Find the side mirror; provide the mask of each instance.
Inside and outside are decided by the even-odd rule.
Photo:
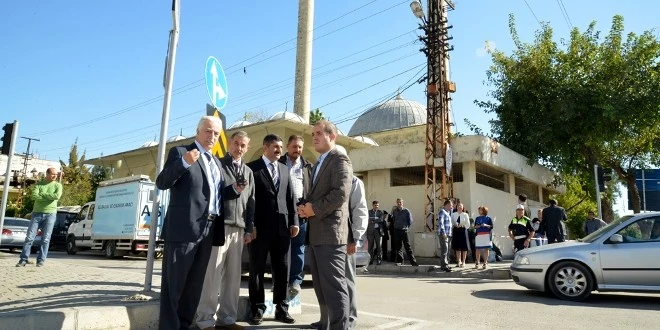
[[[619,234],[614,234],[609,238],[609,242],[612,243],[623,243],[623,236]]]

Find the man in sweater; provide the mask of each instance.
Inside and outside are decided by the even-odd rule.
[[[394,227],[394,247],[396,262],[399,263],[403,263],[403,253],[402,249],[405,249],[407,255],[410,263],[413,266],[418,266],[418,264],[413,253],[409,240],[408,234],[408,230],[412,224],[413,221],[411,213],[407,208],[403,207],[404,200],[400,198],[396,199],[397,207],[391,212],[394,219],[393,225]]]
[[[211,329],[244,329],[236,324],[240,292],[242,252],[244,244],[249,244],[252,240],[252,230],[254,222],[255,206],[255,192],[254,177],[251,170],[243,161],[242,157],[249,147],[249,138],[247,133],[243,131],[237,131],[230,137],[229,153],[221,159],[223,181],[222,195],[225,241],[224,246],[213,246],[204,281],[202,293],[197,311],[196,325],[202,330]]]
[[[42,267],[47,257],[49,247],[49,243],[53,227],[56,220],[57,207],[57,203],[62,194],[62,185],[56,179],[58,174],[56,168],[48,168],[45,178],[34,186],[32,197],[34,201],[34,206],[32,212],[30,225],[28,229],[24,244],[17,267],[23,267],[27,264],[31,249],[35,236],[40,228],[42,234],[42,242],[37,257],[37,267]]]

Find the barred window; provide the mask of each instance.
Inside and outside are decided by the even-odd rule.
[[[479,162],[476,162],[476,182],[480,184],[484,185],[500,190],[507,192],[510,192],[508,181],[508,174],[504,172],[498,170],[494,168]]]
[[[522,179],[515,177],[515,195],[525,194],[529,200],[540,201],[538,189],[538,186],[535,184]]]
[[[424,166],[418,166],[414,167],[396,168],[390,170],[390,177],[391,181],[390,186],[399,186],[420,185],[424,185],[425,174],[425,170]]]

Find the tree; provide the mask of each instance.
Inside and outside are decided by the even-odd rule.
[[[532,45],[521,42],[517,34],[514,17],[510,16],[510,32],[516,48],[511,56],[497,50],[492,53],[493,64],[487,73],[487,83],[494,88],[490,94],[492,100],[474,102],[487,112],[494,114],[496,118],[490,122],[494,138],[532,160],[537,160],[563,174],[575,174],[586,180],[593,177],[593,164],[613,168],[631,193],[634,212],[640,212],[640,198],[635,184],[634,169],[660,166],[660,92],[660,43],[650,30],[638,35],[630,32],[624,39],[623,17],[614,16],[609,34],[603,39],[595,28],[595,21],[581,34],[577,28],[572,29],[570,40],[557,44],[553,39],[553,29],[546,24],[538,31]]]
[[[320,110],[320,108],[316,108],[310,112],[310,116],[309,123],[310,125],[314,125],[321,120],[324,120],[325,118],[323,114]]]
[[[88,169],[83,164],[85,160],[85,153],[78,159],[77,144],[77,140],[72,146],[69,156],[69,161],[68,165],[61,160],[60,161],[62,168],[62,176],[61,180],[63,187],[63,193],[58,204],[62,206],[75,205],[81,205],[94,199],[94,192],[91,175]]]
[[[111,176],[110,177],[111,170],[110,168],[97,165],[95,165],[91,170],[91,178],[92,190],[95,192],[98,187],[100,182],[106,180],[108,180]]]

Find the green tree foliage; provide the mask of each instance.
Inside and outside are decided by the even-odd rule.
[[[310,125],[314,125],[321,120],[325,119],[324,115],[323,114],[320,110],[320,108],[316,108],[310,112],[310,116],[309,123]]]
[[[78,159],[77,140],[73,145],[69,154],[69,163],[67,164],[61,160],[60,161],[62,168],[62,174],[61,182],[63,186],[63,193],[58,205],[62,206],[77,205],[81,205],[94,199],[94,192],[91,173],[89,171],[83,164],[85,160],[85,153]]]
[[[538,31],[532,44],[523,43],[518,36],[513,15],[510,19],[510,32],[516,48],[511,56],[499,51],[492,52],[493,64],[487,73],[487,83],[494,88],[490,94],[492,101],[474,101],[487,112],[494,114],[496,118],[490,122],[494,138],[530,159],[537,160],[563,174],[574,173],[585,179],[593,176],[593,164],[599,164],[612,168],[625,183],[632,194],[632,202],[635,213],[640,211],[640,198],[635,184],[634,169],[660,165],[660,67],[660,43],[650,30],[639,35],[632,33],[624,35],[623,17],[614,16],[609,34],[602,38],[600,32],[596,31],[594,22],[582,33],[576,28],[572,30],[569,41],[564,40],[559,44],[553,40],[553,29],[546,24]]]
[[[110,168],[96,165],[91,169],[91,176],[92,190],[95,192],[98,187],[100,182],[106,180],[110,179]]]

